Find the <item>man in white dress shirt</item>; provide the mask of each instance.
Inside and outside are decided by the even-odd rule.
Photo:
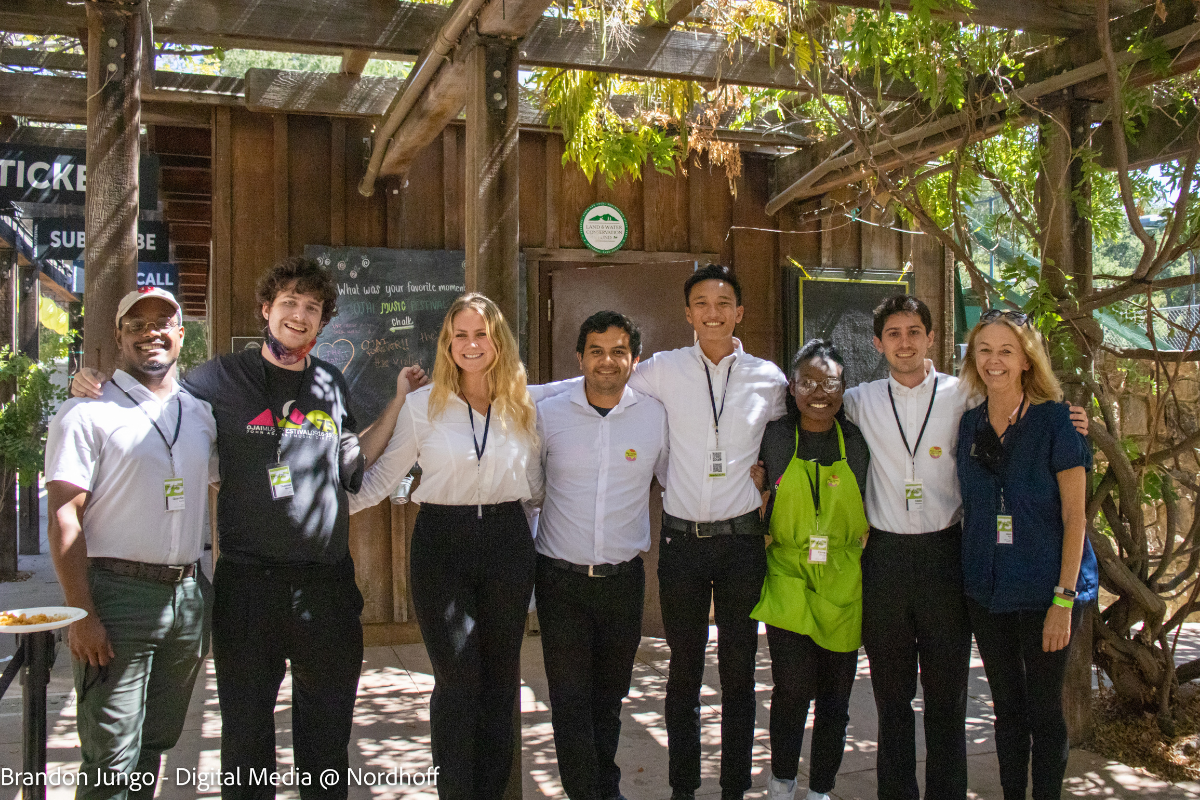
[[[870,661],[873,691],[879,719],[878,790],[879,800],[913,800],[917,798],[914,700],[919,668],[924,700],[923,714],[927,755],[925,796],[931,800],[963,800],[967,789],[965,718],[971,639],[962,586],[961,553],[961,500],[954,456],[962,413],[974,404],[966,385],[927,366],[926,356],[934,338],[930,309],[917,298],[901,295],[885,300],[874,312],[875,347],[888,361],[890,377],[848,389],[842,403],[848,418],[860,427],[872,454],[864,503],[871,529],[863,556],[863,642]]]
[[[121,300],[116,318],[121,367],[105,385],[100,399],[72,399],[64,403],[49,427],[46,456],[50,550],[67,603],[89,613],[67,629],[73,662],[82,760],[76,798],[152,797],[163,752],[174,746],[180,736],[191,693],[209,642],[208,606],[212,588],[198,567],[205,535],[210,461],[217,432],[210,405],[179,389],[175,367],[184,335],[180,307],[172,295],[159,289],[130,292]]]
[[[917,800],[920,796],[916,775],[915,713],[912,706],[919,673],[923,694],[923,715],[926,749],[926,800],[964,800],[967,789],[965,722],[971,639],[963,591],[961,556],[962,505],[955,455],[962,413],[983,400],[955,377],[937,372],[926,357],[933,342],[932,315],[924,302],[902,294],[884,301],[874,311],[874,345],[888,362],[890,377],[849,388],[842,403],[847,416],[862,432],[872,452],[864,504],[871,529],[863,558],[863,643],[870,662],[872,686],[879,720],[877,778],[879,800]],[[1086,435],[1086,418],[1081,409],[1072,408],[1077,427]]]
[[[665,483],[668,450],[666,412],[659,402],[626,386],[641,350],[641,333],[626,316],[603,310],[584,320],[577,341],[577,354],[583,375],[569,391],[545,399],[538,404],[538,422],[545,479],[545,497],[538,528],[536,597],[560,777],[570,800],[624,800],[619,790],[620,770],[615,761],[621,726],[621,705],[630,688],[633,662],[640,642],[645,579],[641,552],[650,550],[649,485],[656,474]]]
[[[751,478],[766,423],[783,416],[787,378],[774,363],[747,354],[733,334],[743,315],[740,286],[729,268],[708,264],[685,281],[685,315],[697,335],[694,346],[655,354],[637,367],[629,386],[662,402],[667,412],[670,449],[658,570],[662,618],[671,654],[666,703],[671,800],[691,800],[700,786],[700,696],[712,607],[718,631],[718,664],[722,702],[721,739],[721,800],[740,800],[751,785],[751,758],[756,706],[754,674],[759,624],[748,616],[759,599],[766,571],[765,526],[758,517],[760,498]]]

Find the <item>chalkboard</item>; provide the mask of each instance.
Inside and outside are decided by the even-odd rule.
[[[797,345],[787,355],[788,360],[803,343],[813,338],[832,339],[845,360],[845,376],[849,387],[888,376],[886,361],[873,347],[873,310],[881,302],[891,296],[912,291],[908,282],[807,278],[799,277],[796,283],[795,296]]]
[[[308,245],[303,253],[334,273],[339,295],[337,316],[323,329],[313,353],[341,369],[349,385],[352,409],[364,426],[374,420],[394,394],[396,377],[401,368],[417,363],[432,374],[437,340],[447,308],[465,289],[464,252],[373,248],[336,248]]]

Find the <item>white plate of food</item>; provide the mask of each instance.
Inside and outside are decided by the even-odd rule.
[[[37,607],[35,608],[23,608],[0,611],[0,633],[24,634],[52,630],[64,627],[88,615],[84,609],[72,607]]]

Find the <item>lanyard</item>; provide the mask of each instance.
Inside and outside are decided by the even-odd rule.
[[[485,421],[482,444],[476,437],[473,421],[473,409],[468,401],[468,410],[471,427],[473,442],[478,464],[481,460],[486,447],[490,425],[490,417],[491,407],[489,403]]]
[[[1014,428],[1016,424],[1020,422],[1024,415],[1022,411],[1023,407],[1026,407],[1024,394],[1022,393],[1021,398],[1017,406],[1008,418],[1008,423],[1003,434],[999,437],[1002,444],[1010,431]],[[1018,412],[1021,412],[1018,417]],[[1014,422],[1014,417],[1016,418]]]
[[[915,466],[915,461],[918,450],[929,420],[936,397],[938,384],[935,373],[931,398],[918,436],[912,448],[909,447],[904,427],[899,417],[894,400],[892,389],[889,381],[888,388],[889,399],[906,452],[909,456],[912,467],[912,477],[916,479]]]
[[[736,364],[736,354],[734,360],[731,364],[727,374],[726,383],[722,395],[722,400],[720,410],[717,408],[711,375],[707,362],[707,357],[702,355],[702,361],[705,371],[713,414],[715,436],[718,448],[720,447],[719,436],[719,421],[724,409],[726,399],[729,386],[732,376],[732,371]]]
[[[1002,467],[998,468],[987,463],[983,465],[994,475],[999,491],[999,514],[1007,513],[1004,491],[1004,486],[1007,469],[1007,461],[1005,460]],[[998,437],[1002,451],[1006,452],[1005,441],[1008,434],[1024,417],[1023,409],[1028,410],[1023,393],[1018,405],[1008,417],[1008,423],[1003,434]],[[982,408],[983,412],[976,426],[976,438],[981,430],[988,430],[994,434],[994,429],[991,424],[989,410],[989,401],[985,398]],[[974,444],[971,451],[974,453]]]
[[[477,479],[479,495],[477,499],[477,519],[482,519],[482,501],[481,460],[486,447],[490,425],[491,404],[489,404],[486,416],[482,444],[476,437],[473,419],[473,410],[471,404],[463,398],[467,404],[474,448],[477,458]]]
[[[276,366],[264,360],[264,380],[266,387],[267,404],[269,409],[273,400],[272,372],[271,368]],[[277,440],[276,465],[281,463],[283,431],[279,425],[273,425]],[[312,362],[310,358],[306,357],[299,384],[301,391],[305,385],[305,380]]]
[[[168,449],[172,472],[172,478],[175,478],[175,468],[173,454],[173,446],[178,440],[180,432],[182,416],[182,405],[181,396],[177,393],[177,420],[173,437],[169,442],[155,421],[128,392],[113,379],[114,384],[148,419]]]

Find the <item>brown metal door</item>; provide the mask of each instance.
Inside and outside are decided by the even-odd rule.
[[[659,351],[691,346],[695,336],[684,318],[683,283],[695,268],[695,261],[604,265],[575,262],[556,263],[550,275],[551,320],[550,371],[552,381],[580,375],[575,353],[579,327],[588,316],[600,310],[613,310],[629,316],[642,331],[642,359]],[[643,635],[664,637],[659,602],[657,568],[662,507],[662,491],[656,480],[651,487],[651,551],[643,555],[646,571],[646,591],[643,622]]]
[[[678,262],[601,265],[576,262],[556,263],[550,275],[551,292],[551,381],[571,378],[580,374],[575,353],[579,327],[586,318],[597,311],[612,310],[628,315],[642,331],[642,359],[656,352],[693,344],[693,332],[684,317],[682,285],[694,269],[695,261]]]

